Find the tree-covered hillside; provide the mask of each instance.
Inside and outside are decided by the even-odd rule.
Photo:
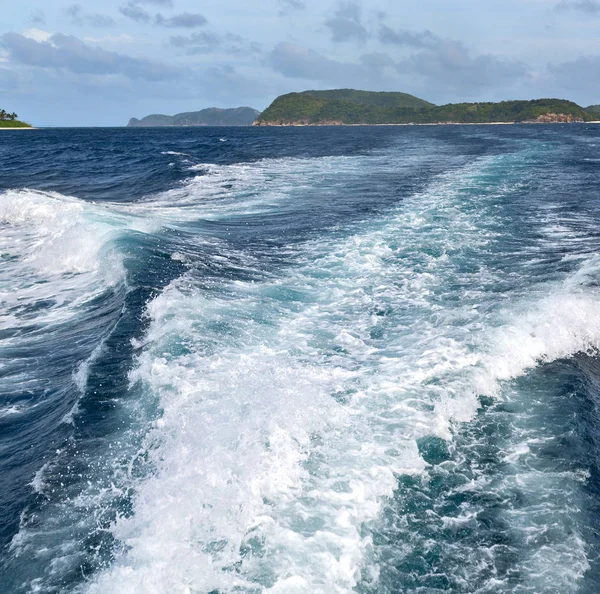
[[[506,101],[495,103],[470,103],[450,104],[434,108],[423,114],[428,121],[439,122],[481,123],[488,122],[500,122],[569,121],[589,121],[594,118],[581,107],[573,102],[559,99],[541,99],[526,101]]]
[[[588,112],[598,117],[599,115],[600,117],[600,105],[592,105],[585,108],[587,112]]]
[[[465,103],[436,106],[412,96],[400,93],[374,93],[344,89],[329,91],[310,91],[302,93],[292,93],[278,97],[257,119],[256,125],[330,125],[436,123],[535,122],[563,122],[590,121],[595,117],[573,102],[557,99],[543,99],[528,101],[507,101],[496,103]]]
[[[348,101],[362,105],[379,107],[384,108],[398,108],[421,109],[435,106],[433,104],[409,94],[397,92],[375,92],[350,89],[319,90],[318,91],[312,90],[303,92],[299,95],[310,95],[319,99]]]
[[[407,120],[414,114],[422,113],[424,106],[416,109],[403,105],[383,107],[377,104],[377,97],[367,97],[369,93],[363,92],[368,103],[359,103],[356,96],[352,100],[336,99],[329,99],[324,95],[336,96],[336,92],[308,92],[306,93],[291,93],[278,97],[258,118],[256,124],[261,125],[270,124],[274,125],[299,124],[309,125],[320,124],[374,124],[387,123]],[[390,98],[384,97],[384,104],[388,102]],[[371,95],[379,95],[378,92]]]

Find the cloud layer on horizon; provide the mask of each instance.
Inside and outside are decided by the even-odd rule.
[[[179,69],[162,63],[145,59],[135,58],[93,46],[73,36],[57,33],[44,40],[38,40],[15,33],[5,33],[0,38],[0,47],[3,47],[14,62],[27,66],[69,71],[75,73],[100,75],[119,74],[132,79],[143,79],[153,81],[160,81],[173,78],[178,75]]]

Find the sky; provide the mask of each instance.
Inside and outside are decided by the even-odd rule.
[[[600,0],[258,0],[106,0],[102,1],[22,0],[0,12],[0,107],[37,126],[118,126],[151,113],[172,114],[212,107],[250,106],[262,111],[280,94],[310,89],[345,88],[408,92],[435,103],[554,97],[570,99],[584,106],[600,102]]]

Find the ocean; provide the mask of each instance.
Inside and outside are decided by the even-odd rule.
[[[598,593],[600,582],[600,126],[564,125],[296,128],[52,129],[4,133],[0,139],[0,593],[297,594]]]

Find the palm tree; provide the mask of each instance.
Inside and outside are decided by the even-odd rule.
[[[0,120],[2,120],[2,121],[6,119],[7,115],[6,111],[3,109],[1,109],[0,112]]]
[[[14,121],[18,116],[15,112],[11,113],[8,117],[9,117],[11,121]]]

